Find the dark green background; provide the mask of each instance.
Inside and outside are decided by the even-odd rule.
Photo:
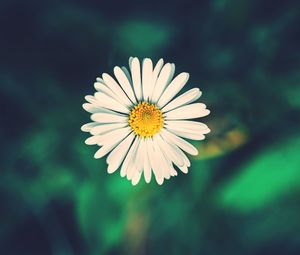
[[[76,1],[1,0],[0,5],[0,78],[1,107],[0,200],[0,254],[7,255],[19,254],[58,255],[134,254],[277,255],[300,255],[300,53],[299,49],[300,1],[269,0],[153,1]],[[114,65],[127,65],[129,56],[148,57],[156,61],[161,57],[176,64],[176,72],[187,71],[191,76],[188,88],[197,86],[204,92],[200,100],[207,104],[212,114],[202,119],[212,129],[206,140],[194,144],[200,149],[200,156],[191,158],[192,166],[188,175],[181,174],[159,186],[153,181],[147,186],[143,180],[135,188],[117,173],[109,176],[106,172],[105,159],[96,160],[92,157],[97,148],[83,144],[88,135],[80,132],[80,126],[89,121],[89,115],[80,108],[85,95],[93,93],[93,81],[104,72],[112,73]]]

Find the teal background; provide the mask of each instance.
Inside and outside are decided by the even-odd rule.
[[[0,254],[7,255],[139,254],[264,255],[300,255],[300,55],[299,46],[300,2],[271,0],[151,1],[73,1],[1,0],[0,5],[0,78],[1,128],[0,179]],[[105,159],[96,160],[92,157],[97,148],[83,144],[88,135],[80,131],[81,125],[89,121],[89,115],[81,107],[85,95],[93,93],[93,81],[104,72],[112,73],[114,65],[128,65],[129,56],[148,57],[156,61],[161,57],[176,64],[176,72],[188,71],[191,77],[187,88],[198,87],[204,92],[201,99],[211,111],[210,115],[202,119],[212,130],[205,141],[193,143],[199,150],[199,156],[191,157],[192,165],[187,175],[181,174],[159,186],[153,181],[147,186],[143,180],[135,187],[118,173],[111,175],[106,174]]]

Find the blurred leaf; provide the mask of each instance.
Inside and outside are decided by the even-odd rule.
[[[293,137],[281,145],[281,143],[264,151],[250,162],[238,172],[239,173],[222,186],[218,193],[218,197],[219,203],[223,206],[242,211],[249,211],[261,208],[277,199],[281,198],[290,192],[300,184],[300,159],[299,155],[300,141],[300,136]]]
[[[78,221],[83,235],[87,242],[91,251],[97,254],[105,252],[108,249],[116,245],[121,241],[125,227],[125,217],[124,210],[108,197],[106,191],[98,180],[85,182],[78,190],[78,194],[76,200],[76,209]],[[125,182],[118,176],[116,176],[119,180]]]

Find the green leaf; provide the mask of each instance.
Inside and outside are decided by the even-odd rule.
[[[270,147],[264,151],[256,158],[252,160],[246,165],[230,180],[222,186],[218,192],[218,201],[223,207],[244,211],[250,211],[261,208],[283,197],[297,187],[299,187],[300,181],[300,159],[299,155],[300,141],[300,137],[298,136],[288,140],[284,144],[280,143],[275,146]]]

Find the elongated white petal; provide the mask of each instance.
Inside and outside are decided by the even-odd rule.
[[[157,104],[160,108],[166,105],[184,86],[188,80],[189,78],[189,74],[185,72],[181,73],[174,78],[170,84],[165,90],[159,100]]]
[[[168,85],[169,85],[173,78],[175,71],[175,64],[173,63],[171,63],[171,72],[168,79],[167,84]]]
[[[113,92],[105,85],[104,81],[102,82],[101,82],[98,81],[94,83],[94,86],[97,91],[102,92],[107,94],[111,94]]]
[[[98,104],[105,108],[119,112],[127,114],[129,113],[129,109],[112,98],[103,93],[99,92],[97,92],[96,94],[95,92],[95,97],[98,101]]]
[[[142,173],[143,172],[137,171],[136,171],[132,179],[132,185],[135,186],[139,181],[141,177]]]
[[[116,66],[114,69],[114,73],[118,81],[122,88],[125,92],[126,94],[132,102],[132,103],[136,104],[136,99],[133,91],[129,81],[126,75],[120,67]]]
[[[192,166],[191,165],[190,161],[186,155],[183,151],[179,149],[179,151],[184,162],[184,165],[188,167]],[[180,166],[176,165],[179,167],[182,167]],[[178,148],[177,145],[176,147]]]
[[[153,170],[156,180],[160,180],[157,182],[160,183],[163,178],[163,173],[161,168],[160,165],[159,159],[156,152],[154,148],[155,148],[154,144],[152,139],[150,139],[146,141],[147,146],[147,150],[150,163],[151,167]]]
[[[147,58],[143,60],[142,73],[142,85],[143,97],[146,102],[149,98],[150,91],[154,90],[152,89],[153,85],[152,86],[152,81],[153,65],[151,59]]]
[[[174,168],[172,164],[171,163],[171,167],[170,165],[172,171],[171,174],[171,176],[177,176],[177,172]]]
[[[183,150],[191,155],[197,155],[198,153],[198,151],[194,146],[183,139],[173,134],[165,129],[162,129],[161,132],[162,137],[166,140],[170,141],[170,144],[173,143]]]
[[[144,144],[144,140],[140,138],[139,140],[139,144],[138,144],[135,156],[135,158],[132,158],[131,164],[129,164],[127,172],[127,179],[130,180],[131,180],[133,176],[134,176],[136,171],[142,172],[141,171],[143,167],[143,158]]]
[[[84,110],[90,113],[109,113],[112,112],[107,109],[97,105],[96,104],[84,103],[82,106]]]
[[[157,78],[163,66],[164,62],[163,58],[161,58],[161,60],[160,58],[154,68],[153,73],[156,77]]]
[[[101,135],[114,130],[122,128],[128,126],[128,123],[115,123],[111,124],[107,124],[94,126],[95,127],[91,128],[90,133],[93,135]]]
[[[194,132],[186,132],[178,130],[177,130],[170,128],[166,128],[170,131],[176,135],[179,136],[189,139],[196,140],[201,140],[205,139],[205,136],[203,134]]]
[[[107,113],[95,113],[91,115],[91,119],[96,122],[101,123],[122,123],[127,122],[128,118],[128,117],[117,113],[111,112]]]
[[[97,77],[96,80],[97,81],[103,83],[104,83],[103,79],[101,77]]]
[[[135,136],[132,132],[131,134],[127,136],[127,138],[120,143],[109,155],[107,158],[106,162],[109,164],[108,169],[108,173],[112,173],[116,171],[119,167],[124,159],[131,144]]]
[[[135,57],[130,56],[132,57],[129,57],[129,62],[128,60],[129,64],[130,69],[131,68],[132,62],[134,58]]]
[[[92,136],[90,137],[85,140],[85,144],[90,145],[94,145],[98,144],[98,143],[100,139],[100,137],[98,136]]]
[[[140,62],[138,58],[133,58],[131,64],[131,73],[133,85],[134,91],[137,99],[139,102],[142,98],[142,94],[141,79],[141,73]]]
[[[188,132],[197,133],[206,134],[210,132],[210,129],[204,124],[199,122],[193,121],[186,121],[174,120],[172,121],[165,121],[165,127],[168,129],[170,129],[178,131]]]
[[[96,122],[91,122],[86,124],[85,124],[81,126],[81,130],[84,132],[90,132],[92,128],[98,125]]]
[[[184,162],[180,156],[181,156],[176,149],[174,145],[174,147],[170,145],[167,141],[164,140],[160,134],[159,133],[156,137],[156,140],[162,151],[167,155],[169,159],[177,165],[182,166],[184,165]]]
[[[157,158],[157,160],[158,158],[161,165],[162,170],[164,178],[169,179],[170,177],[170,173],[171,171],[169,167],[168,161],[165,156],[165,155],[161,149],[157,141],[157,137],[156,135],[153,139],[155,145],[155,149]]]
[[[147,144],[145,147],[144,154],[144,158],[143,156],[144,162],[144,178],[146,182],[146,183],[150,183],[151,179],[151,174],[152,172],[149,160],[147,149]],[[147,143],[147,140],[144,142]]]
[[[131,129],[127,127],[117,130],[113,131],[105,135],[101,136],[101,144],[103,144],[103,146],[95,153],[94,157],[96,158],[100,158],[104,156],[118,145],[131,131]]]
[[[149,97],[151,100],[153,92],[153,91],[158,78],[158,76],[163,66],[164,62],[162,58],[157,62],[157,63],[154,68],[152,78],[152,85],[150,90],[149,93],[150,96]]]
[[[209,114],[210,112],[207,108],[206,110],[206,105],[202,103],[193,103],[195,104],[185,105],[183,106],[173,110],[166,113],[165,114],[166,120],[179,119],[191,119],[196,118],[203,117]]]
[[[202,92],[197,88],[192,88],[194,89],[189,90],[181,95],[177,97],[170,102],[162,108],[162,112],[164,113],[174,109],[181,106],[191,103],[195,101],[201,96]]]
[[[178,168],[184,173],[187,174],[188,172],[188,168],[185,164],[184,166]]]
[[[121,177],[124,177],[126,175],[127,171],[128,165],[133,155],[135,155],[139,141],[138,137],[135,137],[135,139],[131,147],[130,148],[129,152],[128,152],[122,165],[120,173]]]
[[[127,127],[122,128],[110,131],[105,133],[106,134],[96,135],[99,137],[97,145],[102,146],[110,143],[111,140],[114,140],[115,135],[117,137],[123,133],[127,133],[127,134],[131,132],[132,131],[130,127],[127,126]]]
[[[132,103],[124,92],[121,88],[119,84],[108,74],[104,73],[102,76],[104,81],[107,86],[108,87],[114,92],[120,101],[121,102],[127,106],[131,106],[132,104]]]
[[[130,74],[128,70],[125,66],[122,66],[121,68],[125,74],[130,84],[130,85],[132,89],[132,79]],[[132,90],[134,93],[133,89]]]
[[[138,168],[138,163],[137,165],[138,159],[138,155],[140,152],[140,150],[141,138],[138,138],[137,146],[134,153],[131,155],[131,159],[130,159],[127,167],[126,174],[128,180],[131,180],[133,175],[134,175],[135,171],[138,171],[137,166]]]
[[[169,63],[168,63],[164,65],[160,73],[156,83],[154,87],[153,92],[151,99],[151,101],[156,102],[157,102],[162,93],[168,84],[169,80],[172,75],[172,65]]]
[[[156,176],[155,174],[155,178],[158,184],[161,185],[162,185],[164,181],[164,177]]]
[[[174,163],[177,167],[181,167],[185,165],[190,166],[190,162],[186,155],[182,151],[178,146],[168,141],[165,141],[166,144],[172,148],[169,149],[173,150],[173,152],[176,156],[176,160],[172,160],[171,163],[174,162]],[[167,158],[171,159],[170,154],[170,153],[166,155],[166,159]],[[171,172],[176,172],[175,170]],[[180,162],[179,160],[180,158]],[[163,138],[162,139],[163,141]]]
[[[99,92],[101,92],[105,94],[121,104],[126,107],[128,107],[128,103],[129,102],[120,100],[118,95],[105,84],[103,83],[98,82],[94,83],[94,85],[95,89]]]
[[[85,100],[90,103],[93,104],[97,103],[97,101],[94,96],[90,95],[86,95],[88,96],[85,96]]]

